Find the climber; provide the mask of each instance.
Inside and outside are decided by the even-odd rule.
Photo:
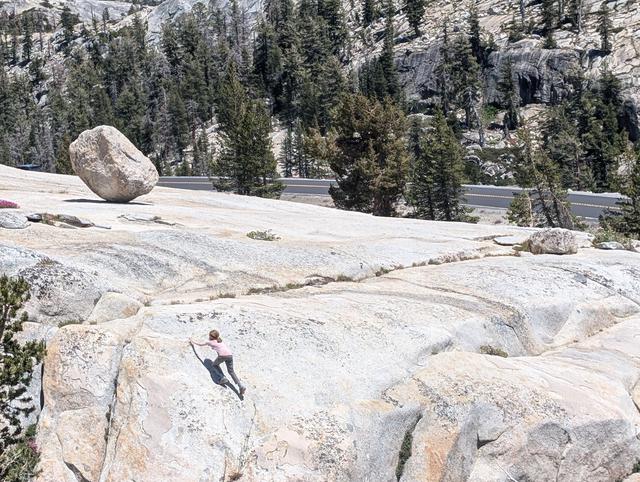
[[[228,346],[224,343],[223,343],[218,330],[212,330],[209,334],[209,340],[203,343],[196,342],[190,339],[191,345],[204,346],[208,346],[217,352],[217,357],[214,362],[215,368],[221,372],[221,364],[226,362],[227,371],[237,385],[238,385],[240,395],[242,398],[246,390],[238,378],[233,367],[233,358],[232,353]],[[224,375],[220,382],[222,385],[230,383],[229,381]]]

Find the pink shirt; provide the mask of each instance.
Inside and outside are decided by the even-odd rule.
[[[232,352],[224,342],[218,342],[215,340],[208,340],[205,344],[211,347],[211,348],[217,352],[218,356],[232,356]]]

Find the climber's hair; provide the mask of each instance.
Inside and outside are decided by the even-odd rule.
[[[221,338],[218,330],[213,330],[209,332],[209,337],[211,340],[215,340],[220,343],[221,341],[222,343],[222,338]]]

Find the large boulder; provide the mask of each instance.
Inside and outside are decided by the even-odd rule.
[[[84,131],[70,146],[70,159],[75,172],[93,192],[105,200],[113,202],[128,202],[151,191],[158,180],[158,173],[152,162],[143,154],[121,133],[112,126],[100,126],[90,130]]]
[[[528,249],[534,254],[556,254],[560,255],[577,253],[578,243],[576,236],[572,231],[560,228],[552,228],[537,232],[530,236],[527,242]]]

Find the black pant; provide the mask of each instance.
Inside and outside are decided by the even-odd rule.
[[[236,374],[233,367],[233,358],[230,354],[230,356],[219,356],[214,360],[214,365],[217,369],[221,371],[220,365],[225,362],[227,371],[239,388],[243,388],[243,386]]]

